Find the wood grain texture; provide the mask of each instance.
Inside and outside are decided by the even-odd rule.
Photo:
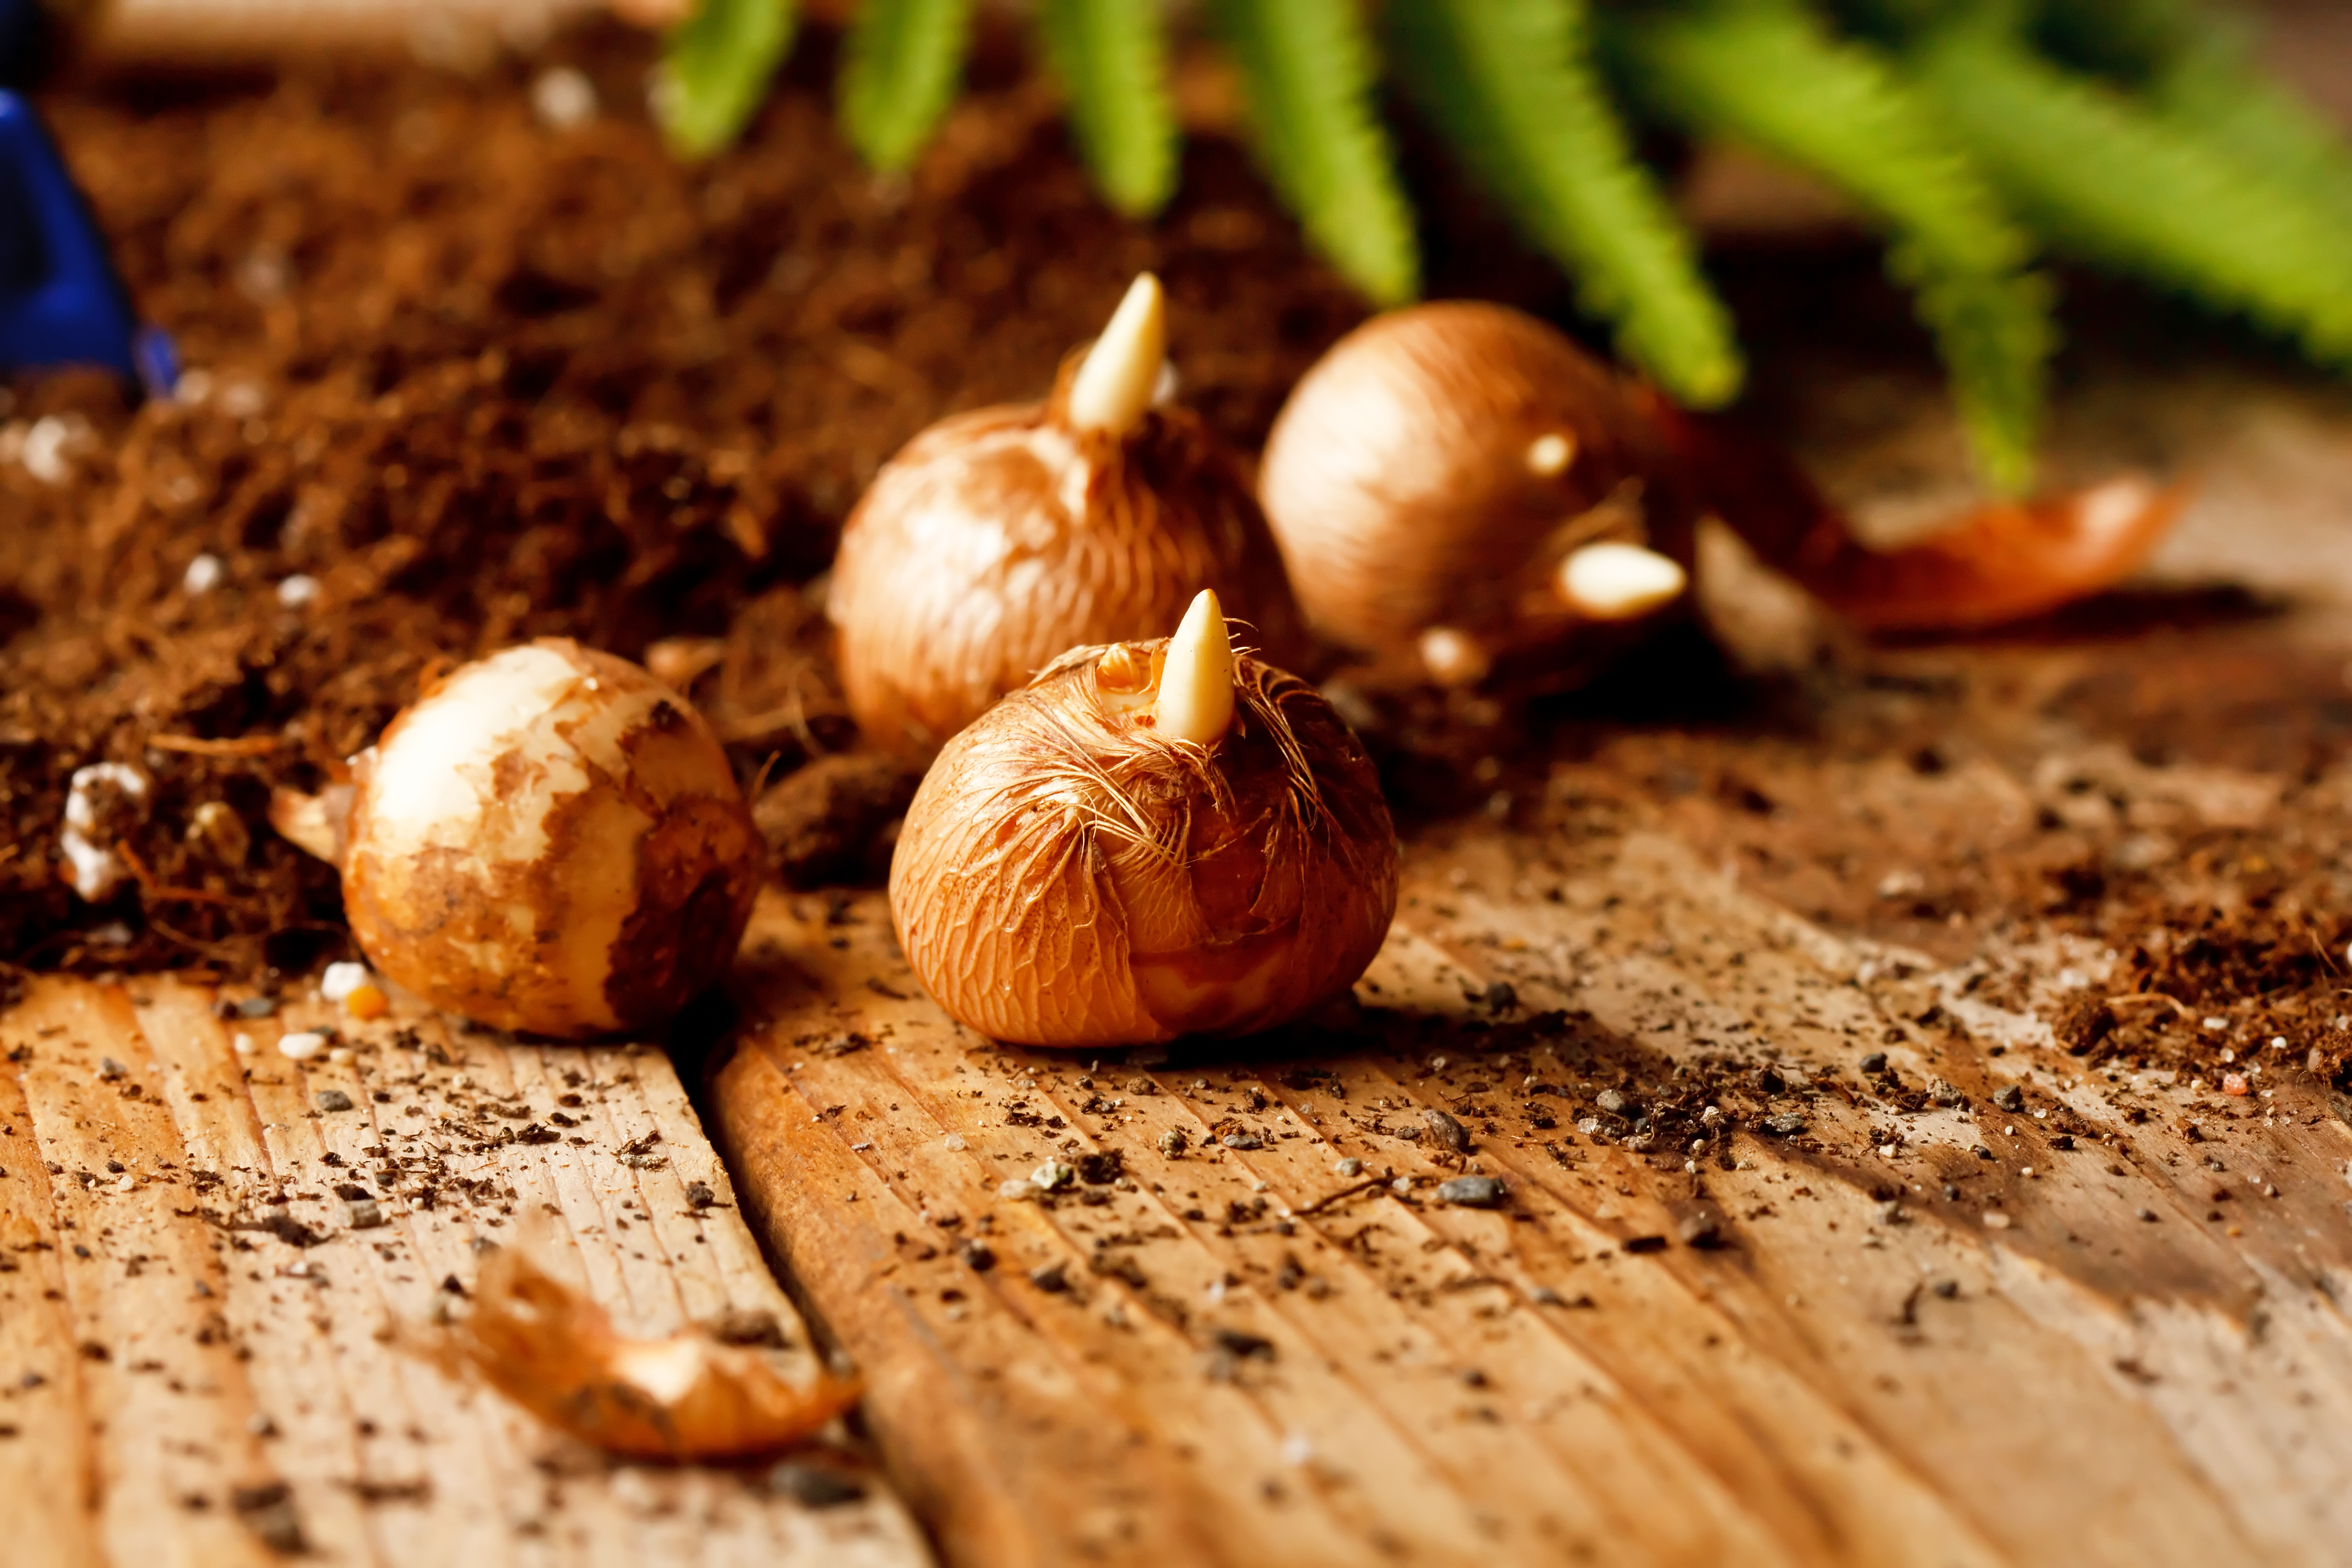
[[[769,1275],[666,1055],[653,1047],[520,1047],[418,1017],[343,1026],[343,1049],[298,1064],[276,1050],[281,1034],[332,1015],[299,1001],[270,1018],[222,1022],[209,991],[160,978],[114,984],[37,980],[0,1028],[0,1507],[12,1565],[269,1563],[296,1549],[317,1562],[363,1563],[814,1563],[901,1567],[929,1560],[921,1539],[879,1479],[866,1475],[863,1500],[816,1510],[770,1489],[766,1468],[621,1465],[548,1429],[488,1390],[443,1373],[429,1353],[451,1310],[461,1310],[479,1246],[520,1238],[633,1332],[656,1335],[735,1313],[771,1313],[802,1375],[812,1368],[806,1329]],[[373,1194],[373,1214],[336,1194],[337,1185]],[[855,1455],[824,1458],[856,1477]]]
[[[1148,1066],[999,1048],[953,1026],[918,993],[877,896],[769,899],[737,974],[752,1023],[716,1069],[716,1114],[751,1215],[870,1378],[870,1419],[954,1562],[2342,1563],[2352,1468],[2352,1225],[2342,1202],[2352,1135],[2320,1090],[2283,1085],[2243,1126],[2191,1131],[2199,1094],[2164,1074],[2115,1092],[2053,1047],[2048,1023],[2112,955],[1987,945],[1962,963],[1832,933],[1751,892],[1676,836],[1661,810],[1579,841],[1475,825],[1424,836],[1409,853],[1405,907],[1350,1016],[1255,1044],[1189,1047]],[[1796,1136],[1747,1128],[1685,1159],[1566,1121],[1612,1068],[1666,1089],[1679,1065],[1748,1051],[1781,1064]],[[1852,1089],[1853,1063],[1878,1049],[1911,1081],[1947,1080],[1966,1102],[1907,1112]],[[1511,1196],[1499,1211],[1448,1205],[1435,1189],[1465,1169],[1501,1177]],[[2213,1157],[2226,1147],[2241,1203],[2228,1233],[2207,1222]],[[1050,1161],[1089,1173],[1048,1195],[1027,1179]],[[1454,1115],[1474,1146],[1449,1152],[1427,1113]],[[2042,1117],[1991,1103],[2009,1086],[2032,1086]],[[1687,1246],[1695,1215],[1719,1223],[1721,1246]],[[2211,789],[2206,810],[2242,807],[2242,792]]]

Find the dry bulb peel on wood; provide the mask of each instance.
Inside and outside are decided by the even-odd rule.
[[[806,1440],[857,1402],[858,1384],[822,1373],[805,1389],[786,1381],[757,1350],[727,1345],[691,1331],[652,1341],[623,1335],[594,1300],[550,1275],[511,1246],[488,1254],[477,1282],[474,1310],[456,1329],[451,1344],[455,1358],[544,1421],[609,1451],[640,1458],[689,1461],[748,1458]]]
[[[1674,474],[1660,432],[1612,373],[1546,324],[1499,305],[1446,301],[1378,316],[1339,342],[1295,388],[1268,437],[1260,492],[1309,626],[1400,679],[1472,683],[1507,658],[1536,654],[1556,667],[1605,653],[1626,639],[1605,629],[1643,618],[1680,600],[1692,558],[1696,510]]]
[[[1074,648],[954,738],[933,763],[909,811],[893,858],[889,894],[899,941],[922,983],[958,1021],[995,1039],[1047,1047],[1116,1047],[1198,1033],[1243,1034],[1283,1024],[1348,991],[1381,946],[1397,900],[1398,847],[1375,772],[1360,743],[1314,689],[1246,652],[1235,653],[1214,595],[1201,594],[1174,637]]]
[[[828,594],[828,614],[838,628],[840,670],[852,713],[877,744],[925,759],[995,700],[1072,647],[1153,635],[1174,624],[1196,592],[1211,587],[1270,649],[1292,646],[1295,616],[1280,563],[1241,461],[1190,411],[1153,401],[1164,371],[1165,306],[1156,278],[1139,277],[1097,342],[1067,366],[1045,404],[990,408],[953,417],[919,435],[881,470],[846,523]]]
[[[657,1023],[716,978],[730,959],[748,919],[762,869],[763,847],[722,749],[687,701],[634,663],[549,637],[507,649],[451,673],[429,688],[355,763],[348,816],[339,826],[325,798],[280,797],[272,818],[301,846],[338,859],[351,930],[376,970],[436,1006],[491,1026],[580,1038]]]
[[[2135,571],[2168,533],[2187,504],[2189,486],[2159,486],[2143,474],[2125,472],[2079,489],[2057,491],[2027,500],[1997,500],[1972,508],[1913,544],[1876,551],[1855,537],[1850,521],[1786,456],[1717,419],[1696,416],[1654,401],[1654,409],[1669,443],[1691,470],[1704,476],[1711,506],[1766,563],[1795,580],[1829,607],[1864,630],[1918,632],[1982,628],[2044,613],[2113,586]]]

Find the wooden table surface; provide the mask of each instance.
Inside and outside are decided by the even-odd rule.
[[[2100,1073],[2060,1048],[2052,1028],[2113,972],[2116,954],[1993,910],[1909,945],[1811,921],[1743,874],[1737,833],[1769,858],[1779,835],[1850,818],[1916,863],[1856,857],[1822,884],[1831,893],[2000,860],[2099,780],[2098,805],[2175,839],[2283,831],[2282,792],[2302,790],[2298,833],[2340,827],[2352,777],[2302,778],[2292,738],[2342,704],[2352,637],[2352,420],[2335,394],[2284,393],[2217,375],[2163,402],[2094,386],[2071,407],[2071,454],[2085,468],[2150,444],[2192,458],[2202,498],[2155,574],[2185,614],[2217,583],[2276,598],[2180,629],[2149,626],[1833,656],[1838,639],[1762,584],[1735,585],[1739,657],[1800,671],[1801,720],[1719,726],[1706,743],[1639,720],[1515,785],[1541,795],[1414,833],[1398,923],[1347,1016],[1271,1039],[1093,1060],[996,1047],[946,1021],[910,977],[878,894],[769,897],[738,967],[746,1023],[713,1067],[715,1128],[754,1223],[869,1379],[868,1418],[911,1502],[956,1563],[2352,1563],[2352,1139],[2339,1098],[2282,1058],[2249,1101],[2213,1101],[2182,1073]],[[1759,1116],[1689,1158],[1591,1133],[1596,1083],[1671,1099],[1680,1068],[1728,1058],[1778,1065],[1801,1134],[1773,1137]],[[2125,689],[2192,709],[2170,757],[2147,761],[2069,694]],[[1946,691],[1951,765],[1927,769],[1837,737],[1916,726]],[[1859,1060],[1880,1050],[1913,1086],[1942,1079],[1958,1103],[1908,1110],[1860,1087]],[[1727,758],[1773,803],[1766,818],[1706,797]],[[1507,1184],[1499,1210],[1446,1204],[1439,1184],[1473,1171]],[[1871,451],[1853,451],[1844,474],[1867,500]],[[1029,1178],[1053,1162],[1076,1179],[1046,1195]]]
[[[299,1540],[321,1563],[2323,1563],[2352,1562],[2352,1131],[2325,1085],[2282,1068],[2228,1121],[2167,1072],[2109,1079],[2057,1048],[2052,1026],[2105,978],[2113,955],[1994,918],[1901,942],[1798,910],[1803,881],[1748,876],[1741,847],[1844,816],[1936,860],[1906,865],[1859,852],[1818,882],[1832,895],[2010,855],[2021,820],[2080,809],[2070,782],[2171,836],[2272,832],[2285,793],[2352,788],[2268,757],[2262,736],[2306,721],[2352,654],[2352,416],[2337,396],[2221,378],[2179,387],[2160,410],[2089,387],[2068,405],[2068,448],[2094,468],[2104,442],[2189,452],[2205,486],[2158,578],[2246,585],[2277,602],[2193,626],[1857,651],[1730,562],[1716,575],[1736,657],[1804,692],[1803,723],[1717,728],[1706,743],[1782,806],[1765,817],[1673,784],[1696,742],[1659,721],[1596,728],[1494,802],[1413,832],[1398,924],[1351,1008],[1276,1038],[1095,1061],[998,1048],[951,1026],[913,985],[876,893],[767,895],[733,979],[738,1023],[696,1063],[731,1182],[661,1051],[518,1046],[412,1016],[352,1030],[352,1058],[288,1062],[274,1045],[318,1007],[224,1024],[208,992],[165,979],[37,982],[0,1020],[0,1498],[12,1563],[254,1563]],[[814,1315],[867,1382],[861,1420],[889,1478],[826,1510],[780,1494],[765,1468],[614,1464],[555,1434],[426,1354],[487,1241],[530,1226],[553,1265],[644,1334],[745,1310],[772,1313],[804,1373]],[[1685,1157],[1581,1126],[1602,1084],[1667,1100],[1727,1058],[1778,1064],[1788,1136],[1747,1124]],[[2210,733],[2149,758],[2064,693],[2195,690]],[[1949,690],[1953,766],[1930,769],[1822,736],[1912,723]],[[1854,1088],[1868,1051],[1957,1100],[1908,1111]],[[1898,431],[1845,454],[1851,494],[1908,460]],[[1506,1184],[1500,1208],[1448,1204],[1439,1184],[1474,1172]],[[377,1191],[387,1224],[357,1229],[337,1183]]]
[[[752,1213],[869,1377],[869,1416],[911,1494],[957,1562],[1740,1562],[1745,1563],[2343,1562],[2352,1546],[2352,1336],[2336,1300],[2352,1251],[2341,1177],[2352,1139],[2336,1117],[2263,1122],[2252,1157],[2282,1195],[2246,1205],[2242,1237],[2210,1234],[2204,1159],[2162,1120],[2133,1126],[2095,1093],[2065,1098],[2100,1133],[2069,1155],[1991,1110],[1902,1117],[1901,1150],[1870,1159],[1889,1113],[1823,1096],[1805,1107],[1812,1148],[1743,1134],[1733,1171],[1688,1172],[1609,1143],[1532,1130],[1523,1080],[1572,1081],[1613,1060],[1669,1080],[1675,1058],[1751,1022],[1787,1071],[1885,1050],[1905,1076],[1946,1078],[1975,1100],[2053,1070],[2038,1011],[1977,1010],[1971,1036],[2013,1045],[2000,1058],[1927,1044],[1909,1018],[1961,1000],[1968,972],[1834,938],[1742,891],[1668,834],[1638,830],[1580,863],[1564,902],[1512,898],[1525,849],[1489,831],[1414,859],[1410,905],[1367,985],[1411,1020],[1339,1054],[1275,1058],[1216,1051],[1149,1072],[993,1049],[949,1025],[914,992],[878,901],[775,900],[758,927],[755,991],[769,1019],[720,1069],[721,1129]],[[1501,978],[1527,1007],[1575,1009],[1573,1028],[1485,1051],[1486,991]],[[1003,1183],[1108,1151],[1127,1179],[1035,1202],[1001,1198]],[[1433,1189],[1467,1166],[1509,1184],[1505,1211],[1447,1206]],[[1475,1145],[1465,1163],[1425,1131],[1427,1110],[1455,1114]],[[1693,1215],[1722,1216],[1722,1246],[1684,1246]],[[1946,1178],[1971,1180],[1969,1205],[1937,1199]],[[1352,1155],[1378,1184],[1336,1170]]]

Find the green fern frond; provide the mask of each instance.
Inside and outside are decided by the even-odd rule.
[[[1615,325],[1620,348],[1677,397],[1698,406],[1721,405],[1736,395],[1743,371],[1727,311],[1699,272],[1693,238],[1672,213],[1650,174],[1633,160],[1629,142],[1584,54],[1584,14],[1576,0],[1391,0],[1386,8],[1393,66],[1409,93],[1533,239],[1568,266],[1586,310]]]
[[[1867,209],[1889,234],[1888,266],[1938,342],[1983,469],[2004,489],[2026,479],[2054,332],[2048,284],[2032,269],[2038,244],[2174,288],[2296,339],[2312,357],[2352,370],[2352,142],[2259,68],[2247,29],[2212,0],[1034,0],[1043,53],[1068,95],[1073,129],[1096,183],[1121,212],[1151,215],[1173,195],[1181,143],[1169,83],[1170,16],[1205,16],[1241,79],[1255,155],[1313,244],[1378,305],[1403,303],[1420,287],[1415,230],[1377,103],[1377,63],[1364,16],[1380,16],[1397,80],[1513,220],[1571,275],[1581,308],[1613,326],[1619,351],[1686,404],[1717,405],[1736,395],[1743,371],[1727,313],[1699,269],[1696,245],[1633,148],[1588,52],[1598,26],[1626,91],[1677,127],[1745,142],[1832,182]],[[973,27],[974,0],[857,0],[838,79],[839,116],[855,148],[877,170],[911,166],[953,100]],[[666,42],[655,109],[677,152],[707,156],[741,133],[792,44],[798,0],[700,0]]]
[[[1974,27],[1958,27],[1927,40],[1913,54],[1923,82],[1935,92],[1946,117],[2014,206],[2053,243],[2089,261],[2184,290],[2298,340],[2315,359],[2352,365],[2352,227],[2326,206],[2109,89],[2047,64],[2011,38]]]
[[[2047,0],[2038,34],[2058,58],[2116,79],[2183,132],[2352,218],[2352,152],[2339,128],[2258,62],[2258,35],[2249,17],[2182,0]]]
[[[1179,133],[1167,87],[1165,38],[1157,0],[1039,0],[1037,21],[1049,66],[1069,96],[1070,114],[1081,149],[1098,185],[1115,208],[1129,216],[1149,216],[1162,207],[1172,194],[1176,179]]]
[[[2352,223],[2352,150],[2328,121],[2277,82],[2242,61],[2200,52],[2170,64],[2150,85],[2149,100],[2169,123],[2332,210],[2342,222]]]
[[[955,96],[971,34],[971,0],[864,0],[846,38],[839,88],[841,116],[850,141],[869,166],[886,173],[903,172],[914,163]]]
[[[1913,289],[1916,309],[1936,339],[1952,384],[1952,393],[1987,482],[2002,493],[2016,494],[2031,484],[2047,388],[2047,367],[2057,341],[2051,282],[2040,273],[1986,272],[1947,266],[1909,241],[1898,241],[1889,252],[1889,269],[1897,281]]]
[[[1739,0],[1614,25],[1606,37],[1628,90],[1657,115],[1689,131],[1745,143],[1822,177],[1856,200],[1895,232],[1889,268],[1916,292],[1919,313],[1937,339],[1980,465],[1996,487],[2013,491],[2029,481],[2053,332],[2047,284],[2026,272],[2032,244],[1930,108],[1873,52],[1832,38],[1794,4]]]
[[[1263,167],[1317,247],[1355,285],[1383,307],[1402,303],[1419,292],[1419,259],[1410,210],[1399,184],[1388,137],[1371,108],[1375,59],[1351,0],[1210,0],[1211,20],[1241,75],[1253,147]]]
[[[654,106],[672,150],[688,158],[707,157],[734,142],[764,100],[772,76],[789,51],[796,18],[796,0],[702,0],[690,18],[671,30],[665,40]]]

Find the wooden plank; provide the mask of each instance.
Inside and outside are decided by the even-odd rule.
[[[90,1432],[82,1417],[81,1364],[72,1333],[49,1180],[42,1169],[21,1084],[12,1074],[0,1079],[0,1369],[6,1387],[0,1396],[0,1418],[8,1446],[5,1466],[20,1495],[68,1500],[72,1506],[12,1510],[14,1537],[37,1563],[85,1563],[98,1557]]]
[[[1690,1171],[1594,1142],[1481,1131],[1472,1165],[1506,1178],[1517,1196],[1507,1214],[1435,1205],[1429,1188],[1459,1167],[1415,1132],[1423,1112],[1501,1094],[1495,1130],[1547,1101],[1474,1081],[1586,1081],[1600,1063],[1631,1063],[1667,1082],[1698,1021],[1767,1016],[1778,1060],[1829,1068],[1889,1034],[1951,975],[1834,939],[1744,893],[1664,835],[1633,834],[1582,867],[1564,903],[1496,896],[1528,874],[1528,844],[1488,830],[1415,857],[1406,913],[1361,993],[1386,1018],[1348,1054],[1283,1060],[1232,1047],[1146,1072],[999,1048],[964,1034],[916,997],[877,900],[772,900],[759,918],[744,984],[766,1020],[719,1069],[720,1126],[753,1212],[873,1381],[874,1424],[959,1562],[1051,1562],[1101,1555],[1244,1562],[1277,1542],[1285,1562],[1578,1555],[1614,1561],[2334,1561],[2352,1465],[2352,1336],[2334,1301],[2352,1231],[2324,1178],[2263,1211],[2249,1236],[2225,1240],[2200,1227],[2178,1134],[2107,1115],[2107,1143],[2072,1159],[1957,1111],[1906,1119],[1899,1153],[1865,1164],[1743,1134],[1732,1170]],[[1533,1009],[1571,1006],[1590,1021],[1497,1054],[1482,1047],[1486,986],[1504,978]],[[1045,1160],[1118,1152],[1132,1180],[1040,1204],[996,1196]],[[1896,1067],[1952,1079],[1975,1097],[2047,1065],[2023,1049],[1968,1062],[1895,1043]],[[1734,1247],[1631,1251],[1702,1198],[1731,1216]],[[1885,1114],[1822,1097],[1806,1108],[1820,1147],[1867,1147]],[[2340,1165],[2352,1140],[2336,1121],[2277,1128],[2277,1158]],[[1349,1155],[1412,1188],[1348,1196],[1334,1164]],[[2001,1143],[2000,1208],[1983,1207],[1978,1141]],[[1236,1152],[1209,1142],[1236,1120],[1265,1145]],[[1264,1339],[1270,1356],[1220,1351],[1230,1332]],[[2087,1257],[2085,1237],[2134,1244],[2130,1257]],[[1058,1262],[1073,1289],[1040,1290],[1031,1271]],[[1973,1184],[1966,1206],[1935,1195],[1948,1174]],[[982,1273],[958,1247],[979,1237],[996,1259]],[[1174,1130],[1193,1147],[1171,1160],[1159,1145]]]
[[[422,1352],[474,1274],[478,1247],[525,1236],[554,1271],[593,1292],[629,1331],[657,1335],[731,1314],[770,1313],[803,1375],[814,1352],[804,1322],[768,1273],[665,1053],[643,1045],[589,1049],[516,1045],[411,1015],[358,1026],[299,997],[270,1018],[222,1022],[211,991],[157,977],[112,985],[44,977],[0,1022],[0,1512],[32,1563],[263,1563],[299,1544],[319,1561],[362,1563],[836,1563],[899,1568],[929,1560],[921,1538],[879,1477],[865,1475],[863,1499],[819,1510],[769,1490],[763,1468],[618,1464],[552,1431],[488,1390],[448,1376]],[[343,1028],[342,1049],[298,1064],[275,1049],[283,1033],[328,1020]],[[385,1223],[359,1226],[337,1184],[373,1193]],[[860,1460],[836,1452],[824,1460],[856,1479]],[[715,1202],[691,1203],[688,1184],[707,1184]]]

